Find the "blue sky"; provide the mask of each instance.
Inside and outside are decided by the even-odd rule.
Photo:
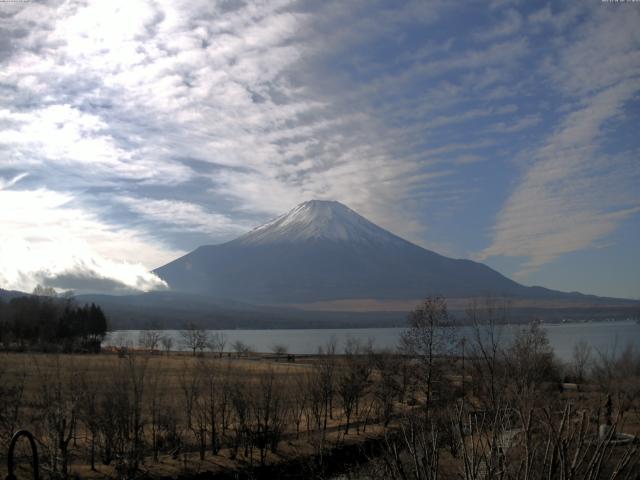
[[[542,2],[354,1],[112,1],[0,2],[0,287],[29,290],[38,283],[82,289],[93,282],[116,291],[160,289],[163,283],[148,271],[202,244],[221,243],[311,198],[339,200],[390,231],[445,255],[480,260],[524,284],[640,299],[640,141],[637,134],[640,117],[640,4],[593,1]]]

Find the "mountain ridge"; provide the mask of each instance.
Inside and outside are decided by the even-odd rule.
[[[449,258],[414,244],[374,224],[345,205],[334,201],[311,200],[229,242],[217,245],[205,245],[155,270],[156,274],[177,291],[257,304],[286,304],[363,298],[392,299],[413,299],[433,295],[452,297],[471,297],[489,295],[504,297],[545,298],[585,298],[583,294],[554,291],[543,287],[523,286],[485,265],[471,260]]]

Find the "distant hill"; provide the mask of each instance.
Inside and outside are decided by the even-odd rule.
[[[376,312],[339,312],[305,311],[291,308],[260,306],[231,302],[220,302],[198,295],[170,292],[151,292],[143,294],[123,296],[101,295],[81,295],[76,297],[78,302],[83,303],[93,302],[101,306],[108,315],[111,329],[144,329],[148,328],[177,329],[183,328],[186,323],[194,323],[211,329],[307,328],[343,328],[403,326],[406,318],[406,311]]]
[[[12,300],[10,299],[29,295],[29,294],[23,292],[10,290],[7,290],[0,288],[0,300],[7,301]]]
[[[198,295],[169,292],[152,292],[143,294],[126,296],[94,295],[81,295],[76,298],[81,304],[94,302],[103,308],[109,319],[111,329],[133,329],[156,328],[179,329],[191,321],[208,328],[221,329],[304,328],[343,328],[405,326],[408,312],[416,306],[412,300],[388,305],[383,308],[363,302],[356,304],[337,302],[337,305],[325,304],[306,304],[304,308],[249,305],[235,302],[221,302]],[[514,301],[508,312],[508,321],[513,322],[526,322],[532,319],[542,319],[546,321],[561,321],[567,319],[581,320],[590,319],[595,320],[637,318],[640,313],[640,302],[623,301],[607,302],[547,302],[536,300],[532,301]],[[464,321],[466,307],[469,299],[449,299],[448,303],[450,314],[455,318]]]
[[[252,305],[239,302],[215,300],[202,295],[165,291],[121,296],[98,294],[75,296],[79,304],[95,303],[101,306],[108,318],[110,329],[144,329],[148,328],[181,329],[187,323],[192,322],[208,328],[219,329],[304,328],[347,328],[405,326],[408,311],[414,308],[417,301],[340,301],[298,305],[277,306]],[[514,300],[509,311],[509,322],[523,322],[538,318],[548,321],[559,321],[565,319],[615,319],[636,318],[640,312],[640,302],[599,299],[593,302],[571,301]],[[468,299],[448,299],[449,310],[453,317],[464,320]],[[6,302],[13,298],[30,294],[21,292],[0,290],[0,297]]]

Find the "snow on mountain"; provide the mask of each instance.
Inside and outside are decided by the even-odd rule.
[[[339,202],[314,200],[299,205],[287,213],[227,243],[203,246],[155,271],[174,291],[208,296],[213,298],[263,304],[310,302],[345,299],[416,299],[433,293],[458,298],[489,294],[500,296],[548,298],[561,293],[520,285],[485,265],[468,260],[448,258],[413,244],[377,226]]]
[[[251,231],[235,240],[234,243],[248,245],[264,245],[280,243],[293,243],[314,240],[324,240],[363,243],[404,243],[405,241],[389,232],[377,226],[346,206],[336,201],[329,201],[311,200],[297,206],[287,213]]]

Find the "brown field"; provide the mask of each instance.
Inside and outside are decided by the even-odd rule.
[[[640,446],[616,446],[606,438],[602,444],[595,442],[600,424],[612,422],[614,431],[640,436],[640,403],[638,397],[640,358],[634,352],[593,365],[591,377],[575,383],[561,383],[560,372],[574,367],[554,365],[546,350],[503,351],[491,374],[482,358],[435,357],[426,365],[424,357],[374,353],[358,345],[351,355],[327,354],[297,358],[294,364],[273,355],[219,356],[215,354],[155,353],[128,351],[87,355],[0,353],[0,477],[6,476],[5,457],[10,434],[20,428],[28,429],[37,437],[43,478],[189,478],[199,473],[245,475],[237,478],[270,478],[274,465],[295,478],[333,478],[351,468],[346,452],[358,452],[356,460],[364,463],[356,478],[382,479],[400,477],[403,468],[415,469],[408,478],[430,478],[426,470],[439,473],[438,479],[479,478],[468,469],[502,468],[502,479],[536,478],[535,469],[554,479],[555,459],[582,452],[585,458],[603,458],[599,476],[588,476],[588,464],[580,465],[574,478],[624,478],[613,473],[629,457],[621,473],[640,472]],[[29,478],[26,444],[21,442],[18,459],[22,476]],[[554,457],[540,456],[554,444]],[[490,392],[493,381],[497,385],[495,395]],[[522,477],[522,467],[531,471]],[[535,339],[535,328],[527,339]]]
[[[136,389],[135,381],[124,386],[118,381],[127,377],[140,377],[142,389],[140,406],[145,442],[148,451],[153,419],[154,400],[162,404],[162,408],[171,412],[180,432],[182,446],[178,455],[160,451],[156,461],[149,450],[140,460],[139,470],[158,477],[209,471],[213,472],[232,471],[261,463],[268,464],[287,462],[316,454],[320,443],[333,446],[358,443],[381,435],[382,429],[373,417],[368,403],[367,419],[361,415],[352,417],[352,429],[347,436],[344,432],[344,418],[336,400],[323,433],[314,430],[310,411],[302,413],[298,433],[293,419],[285,418],[281,439],[276,452],[266,451],[264,460],[259,459],[255,447],[245,456],[243,450],[233,455],[229,446],[233,420],[229,420],[228,430],[220,440],[220,451],[212,456],[209,445],[203,459],[199,453],[197,427],[188,427],[187,403],[190,395],[210,395],[203,384],[194,388],[192,381],[202,370],[215,373],[216,390],[213,394],[216,398],[233,383],[240,382],[251,396],[262,387],[266,376],[273,382],[274,395],[280,398],[283,405],[279,414],[290,416],[298,392],[318,362],[317,358],[309,357],[294,363],[268,355],[250,358],[225,357],[220,359],[214,354],[197,356],[182,353],[156,354],[133,352],[125,356],[112,353],[93,355],[80,355],[13,353],[0,353],[0,378],[5,385],[21,384],[23,388],[20,403],[20,422],[15,427],[30,429],[39,440],[41,461],[48,451],[44,446],[52,435],[42,417],[47,415],[48,402],[53,397],[64,405],[55,407],[67,411],[59,416],[76,422],[69,448],[69,475],[78,475],[82,478],[114,478],[119,477],[114,460],[107,466],[97,459],[94,472],[89,467],[90,432],[75,409],[79,409],[82,395],[90,388],[107,399],[114,388]],[[0,467],[0,477],[7,475],[4,461]],[[6,433],[0,458],[4,458],[7,440]],[[25,468],[27,461],[25,456],[21,468]],[[127,398],[132,401],[129,390]]]

